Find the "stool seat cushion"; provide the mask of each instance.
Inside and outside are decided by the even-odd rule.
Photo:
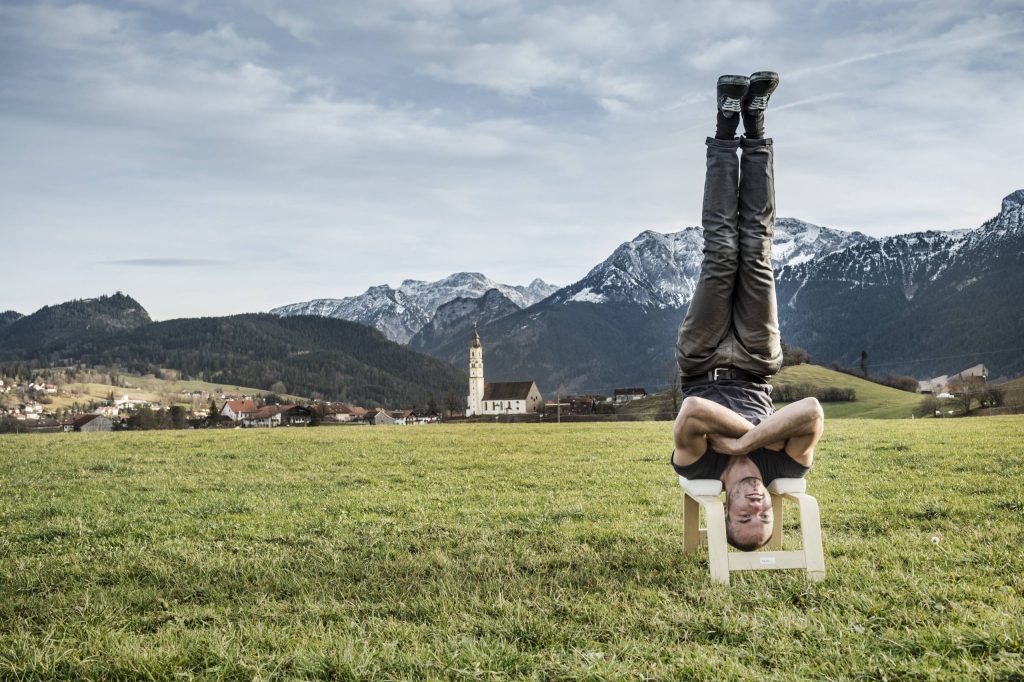
[[[686,493],[692,496],[716,496],[720,495],[723,489],[722,482],[716,479],[697,479],[689,480],[679,475],[680,484]]]
[[[807,486],[806,479],[800,478],[777,478],[767,487],[770,493],[779,495],[786,494],[799,494],[806,493]]]

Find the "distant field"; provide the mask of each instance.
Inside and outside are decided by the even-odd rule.
[[[218,395],[223,392],[228,394],[243,395],[264,395],[270,391],[248,387],[240,387],[221,383],[187,380],[169,380],[159,379],[151,375],[141,376],[121,375],[127,386],[121,387],[98,383],[72,383],[61,386],[62,395],[52,396],[53,402],[49,409],[68,409],[76,402],[83,404],[93,401],[105,401],[112,390],[117,399],[127,394],[130,398],[155,402],[166,402],[164,398],[173,398],[172,404],[192,405],[191,400],[180,392],[197,390]],[[287,395],[282,397],[299,401],[306,400],[300,397]],[[205,408],[209,402],[208,397],[201,407]]]
[[[1007,405],[1017,408],[1024,407],[1024,377],[1020,377],[1003,385],[1005,401]]]
[[[821,387],[852,388],[856,393],[856,400],[852,402],[823,403],[827,418],[911,418],[914,409],[922,402],[922,395],[892,388],[816,365],[803,364],[784,368],[772,381],[773,385],[806,383]]]
[[[1024,457],[1020,445],[1024,416],[965,420],[835,420],[828,425],[809,484],[821,504],[828,578],[812,585],[796,572],[740,574],[729,589],[709,583],[704,557],[682,555],[682,496],[667,462],[671,436],[666,423],[532,424],[0,436],[0,679],[170,679],[176,675],[223,679],[329,678],[334,679],[1021,679],[1024,674],[1024,555],[1022,548]]]
[[[827,418],[911,418],[914,408],[923,400],[920,395],[884,386],[816,365],[804,364],[785,368],[771,380],[772,385],[805,383],[822,387],[851,388],[856,392],[856,401],[841,403],[823,403]],[[644,415],[656,415],[671,412],[671,397],[666,393],[660,393],[643,400],[635,401],[617,409],[621,414]],[[786,403],[778,403],[775,407],[782,407]]]

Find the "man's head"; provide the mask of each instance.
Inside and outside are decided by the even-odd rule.
[[[761,479],[754,477],[746,477],[737,482],[727,492],[725,515],[727,540],[734,547],[743,551],[752,551],[765,545],[771,538],[774,521],[771,498]]]

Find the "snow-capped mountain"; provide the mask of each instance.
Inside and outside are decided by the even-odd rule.
[[[974,230],[932,231],[873,238],[860,233],[831,229],[788,218],[776,219],[773,250],[782,337],[789,344],[805,347],[816,361],[855,365],[864,350],[879,373],[907,373],[923,378],[983,362],[997,375],[1024,372],[1024,353],[1010,352],[1024,336],[1024,193],[1023,189],[1004,198],[999,215]],[[701,268],[703,239],[699,227],[668,234],[647,231],[620,246],[579,281],[560,290],[542,302],[481,325],[487,375],[503,380],[534,379],[545,392],[561,384],[571,391],[603,391],[626,385],[660,386],[672,373],[675,337]],[[465,323],[449,325],[454,335],[434,334],[424,350],[463,367],[468,339]]]
[[[610,257],[594,268],[581,280],[557,292],[555,299],[562,303],[583,302],[595,303],[612,302],[628,302],[647,307],[670,308],[686,305],[692,297],[703,259],[703,230],[697,227],[690,227],[678,232],[666,234],[646,230],[632,240],[619,246]],[[817,259],[841,249],[870,241],[869,237],[858,232],[847,232],[815,225],[791,218],[780,218],[776,220],[772,257],[776,269]]]
[[[405,344],[432,319],[439,306],[458,298],[481,298],[488,290],[495,289],[519,307],[527,307],[556,291],[557,287],[536,279],[527,286],[515,286],[498,283],[479,273],[461,272],[433,282],[406,280],[396,289],[386,285],[373,286],[359,296],[336,299],[320,299],[273,308],[270,312],[281,316],[312,315],[345,319],[377,328],[391,340]]]
[[[886,372],[903,372],[923,377],[956,371],[954,365],[984,362],[997,375],[1024,371],[1024,356],[1014,351],[1024,331],[1024,189],[1004,197],[999,214],[976,229],[904,234],[870,240],[816,260],[783,269],[776,274],[782,335],[792,343],[807,348],[816,359],[853,364],[862,349],[879,362]]]
[[[497,289],[490,289],[480,298],[469,298],[459,297],[440,306],[429,323],[422,328],[409,342],[410,347],[419,350],[433,349],[452,340],[463,340],[468,337],[474,324],[485,325],[516,312],[522,308]]]

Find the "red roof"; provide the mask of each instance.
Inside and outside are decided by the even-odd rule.
[[[244,400],[228,400],[226,404],[235,414],[255,412],[256,408],[254,401],[250,399]]]
[[[75,418],[72,422],[75,428],[80,428],[85,425],[97,418],[103,416],[98,414],[88,414]]]

